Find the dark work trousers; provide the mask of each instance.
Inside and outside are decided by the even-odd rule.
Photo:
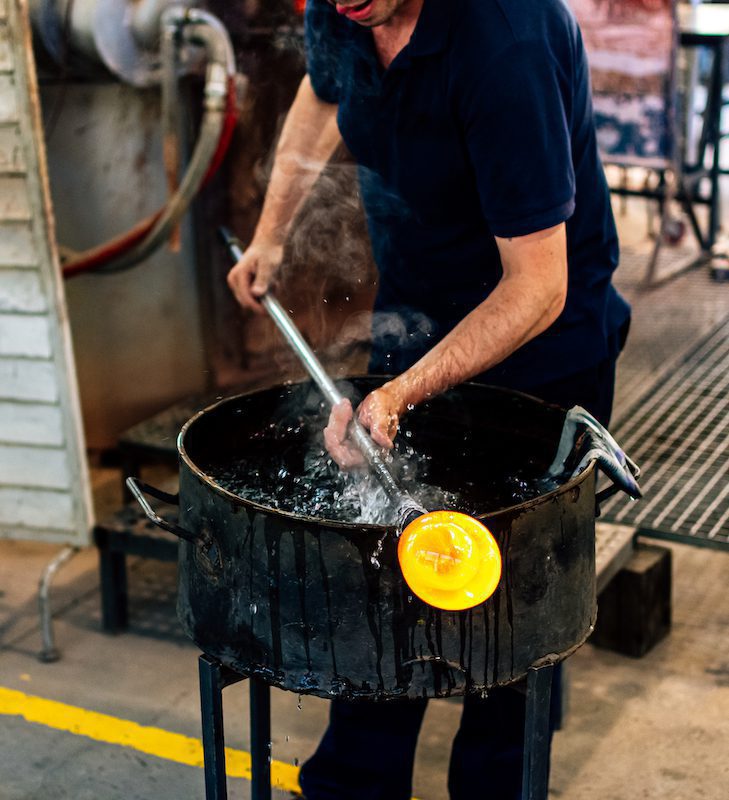
[[[329,726],[315,754],[301,768],[300,781],[306,800],[409,800],[412,792],[412,774],[417,739],[428,700],[419,699],[369,702],[332,701]],[[451,800],[520,800],[524,743],[525,695],[523,687],[493,689],[486,698],[471,694],[464,698],[461,723],[452,747],[448,779]],[[615,361],[611,359],[576,375],[531,389],[530,394],[567,408],[580,404],[605,425],[609,423],[614,391]]]

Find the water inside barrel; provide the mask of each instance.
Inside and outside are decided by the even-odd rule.
[[[364,472],[342,472],[324,450],[321,432],[324,424],[319,414],[269,424],[251,434],[238,454],[208,468],[206,472],[217,484],[242,498],[273,509],[321,519],[393,526],[397,521],[384,490],[373,476]],[[485,462],[476,458],[468,434],[448,437],[424,437],[404,423],[401,427],[394,452],[386,458],[399,484],[424,508],[457,510],[473,515],[480,515],[528,501],[556,488],[557,484],[543,478],[543,465],[525,457],[518,469],[501,470],[497,453]]]

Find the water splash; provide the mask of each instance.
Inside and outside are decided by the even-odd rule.
[[[211,469],[208,473],[219,485],[242,498],[273,509],[319,519],[398,527],[413,509],[412,504],[402,508],[394,506],[376,477],[367,472],[342,472],[321,445],[321,423],[303,418],[295,422],[271,423],[249,438],[242,457]],[[470,481],[462,478],[458,493],[434,484],[429,478],[433,458],[415,449],[405,428],[399,438],[399,448],[384,457],[399,484],[420,509],[450,509],[476,515],[524,502],[557,488],[561,481],[535,477],[534,471],[499,476],[498,481],[485,482],[479,475]],[[382,544],[371,554],[371,564],[379,568]]]

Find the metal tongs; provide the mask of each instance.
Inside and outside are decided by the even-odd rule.
[[[556,455],[548,471],[548,477],[556,478],[571,472],[573,478],[594,462],[612,482],[611,486],[596,495],[598,505],[621,490],[634,499],[642,498],[642,492],[636,480],[640,475],[640,468],[629,458],[604,426],[599,423],[590,413],[580,406],[575,406],[567,412]]]

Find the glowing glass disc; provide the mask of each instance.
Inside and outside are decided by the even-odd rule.
[[[477,520],[459,512],[436,511],[417,518],[406,527],[399,540],[398,556],[404,579],[414,594],[432,606],[446,610],[464,610],[482,603],[494,593],[500,581],[502,565],[500,552],[494,538],[485,526]]]

